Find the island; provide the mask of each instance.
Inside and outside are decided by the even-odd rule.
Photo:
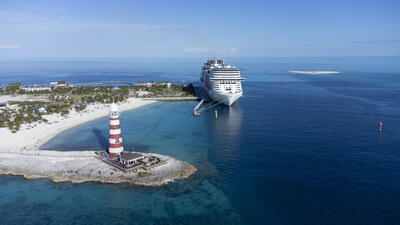
[[[142,166],[132,171],[127,171],[111,165],[102,160],[98,151],[65,151],[41,150],[39,147],[63,131],[88,121],[109,115],[111,106],[117,103],[120,111],[129,110],[153,103],[158,101],[150,98],[171,98],[178,100],[182,97],[185,101],[190,96],[190,88],[177,85],[172,89],[170,84],[155,84],[142,86],[102,87],[63,86],[50,89],[44,89],[24,90],[19,83],[14,83],[0,89],[0,135],[2,140],[0,144],[0,174],[7,175],[20,175],[28,179],[47,178],[51,179],[55,182],[65,182],[80,183],[88,181],[107,183],[128,183],[147,186],[161,185],[176,179],[186,179],[198,170],[190,164],[172,157],[153,153],[128,153],[138,155],[144,159],[148,158],[157,159],[157,166]]]
[[[291,73],[302,74],[310,74],[314,75],[321,74],[337,74],[341,72],[335,71],[300,71],[290,70],[292,71],[287,71]]]

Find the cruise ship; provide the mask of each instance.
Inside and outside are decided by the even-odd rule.
[[[205,90],[210,98],[215,101],[220,102],[228,106],[230,106],[243,95],[241,81],[245,79],[240,76],[240,70],[233,66],[228,65],[227,66],[223,60],[215,59],[209,59],[203,66],[200,80],[203,85]]]

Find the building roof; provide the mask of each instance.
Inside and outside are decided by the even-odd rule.
[[[127,161],[143,157],[143,155],[138,153],[128,152],[123,152],[120,156],[120,158]]]

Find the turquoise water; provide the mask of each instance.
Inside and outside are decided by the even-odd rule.
[[[200,117],[192,117],[192,110],[197,102],[157,103],[121,113],[121,125],[125,149],[166,154],[189,162],[199,169],[198,173],[185,180],[178,180],[161,187],[144,188],[125,184],[107,185],[94,183],[76,184],[55,184],[48,180],[36,180],[30,181],[11,176],[0,176],[0,224],[235,224],[398,224],[400,220],[400,122],[400,58],[254,58],[242,59],[232,59],[233,64],[239,65],[246,80],[244,84],[245,95],[231,109],[217,105],[218,118],[215,118],[214,109],[202,113]],[[108,118],[102,118],[63,132],[41,148],[45,149],[74,150],[93,150],[102,149],[107,146]],[[128,62],[118,62],[132,80],[137,79],[136,72],[143,70],[148,79],[161,80],[172,77],[177,80],[196,80],[201,65],[193,59],[175,60],[160,61],[160,65],[168,64],[171,71],[163,73],[162,67],[134,69],[128,66]],[[97,71],[93,62],[87,62],[76,68],[69,62],[64,64],[60,63],[53,67],[70,68],[65,73],[75,79],[75,70],[83,74],[90,71],[86,77],[92,79],[105,71],[119,71],[114,61],[108,66],[103,63]],[[289,74],[287,70],[340,70],[340,74],[315,76]],[[379,134],[377,128],[379,120],[383,120],[383,133]],[[37,76],[42,80],[46,80],[42,70],[38,69]],[[133,65],[150,65],[148,61],[140,61]],[[104,75],[111,79],[123,79],[123,77]],[[6,63],[8,68],[18,69]]]
[[[162,187],[145,188],[126,185],[110,185],[88,184],[78,185],[64,184],[50,184],[52,192],[49,202],[58,201],[61,208],[66,207],[69,212],[62,216],[72,221],[76,221],[79,217],[86,217],[81,222],[88,223],[106,223],[137,224],[141,223],[170,224],[181,221],[187,223],[192,220],[199,221],[210,221],[216,224],[240,224],[239,216],[228,197],[221,188],[220,177],[216,168],[208,159],[208,151],[211,147],[211,134],[207,132],[212,125],[207,115],[197,118],[192,117],[192,110],[197,102],[184,102],[180,103],[157,103],[134,110],[122,113],[121,118],[124,148],[129,151],[133,150],[145,152],[153,152],[170,155],[195,165],[200,170],[197,174],[184,181],[179,180]],[[68,150],[99,150],[107,146],[108,126],[109,118],[102,118],[64,132],[41,148],[45,149]],[[59,200],[60,196],[68,195],[69,191],[76,191],[75,197],[64,197]],[[40,187],[47,181],[32,181]],[[52,209],[51,203],[47,206]],[[90,219],[85,216],[90,214]],[[79,210],[89,208],[90,210]],[[110,217],[110,214],[117,214]]]

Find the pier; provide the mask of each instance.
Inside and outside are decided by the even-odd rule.
[[[200,116],[201,107],[206,100],[207,102],[210,101],[210,100],[207,94],[203,88],[200,84],[194,84],[192,83],[193,88],[195,95],[200,101],[196,106],[194,109],[193,114],[195,116]]]
[[[83,83],[74,84],[70,84],[70,86],[74,87],[85,86],[97,86],[107,84],[126,84],[132,86],[133,86],[136,84],[132,82],[118,81],[101,81],[99,82]]]
[[[200,116],[200,114],[199,110],[203,103],[204,103],[204,99],[201,99],[201,100],[196,106],[194,109],[194,113],[193,111],[194,116]]]
[[[207,110],[222,103],[223,102],[217,102],[211,99],[206,92],[203,87],[199,84],[193,84],[192,83],[195,94],[195,95],[200,101],[196,106],[194,109],[193,114],[195,116],[200,116],[200,112]]]
[[[122,85],[120,84],[132,86],[146,87],[148,83],[139,83],[124,81],[101,81],[97,82],[82,83],[72,84],[68,84],[73,87],[84,86],[95,86],[107,84],[111,84]],[[163,84],[167,84],[168,82],[166,83],[161,83]]]

